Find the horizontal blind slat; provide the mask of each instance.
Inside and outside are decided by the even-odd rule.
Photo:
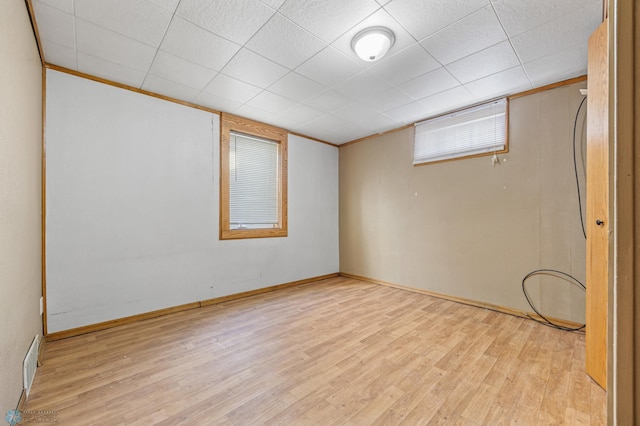
[[[506,100],[502,99],[423,122],[415,126],[414,154],[414,164],[453,158],[482,153],[488,153],[504,149],[506,126]]]
[[[229,199],[230,225],[243,225],[247,227],[272,227],[278,223],[278,143],[268,140],[248,136],[235,132],[231,132],[229,155]]]

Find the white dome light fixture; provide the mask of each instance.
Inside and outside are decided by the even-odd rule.
[[[393,32],[387,28],[378,26],[366,28],[360,31],[354,36],[351,42],[351,46],[353,50],[358,56],[361,59],[368,62],[373,62],[382,58],[389,50],[393,45],[395,41],[395,37]]]

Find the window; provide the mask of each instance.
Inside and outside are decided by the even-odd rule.
[[[462,110],[415,124],[414,165],[446,161],[458,158],[467,158],[508,152],[507,129],[507,99],[502,99]]]
[[[223,113],[221,119],[220,231],[220,239],[258,238],[287,236],[287,131],[239,117]]]

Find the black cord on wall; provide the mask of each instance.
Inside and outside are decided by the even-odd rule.
[[[585,97],[581,102],[578,108],[575,118],[574,122],[573,135],[573,159],[575,178],[577,190],[578,202],[578,206],[580,218],[581,226],[584,238],[586,239],[586,234],[584,220],[582,210],[581,192],[580,187],[578,175],[577,163],[576,156],[576,133],[578,118],[581,110],[587,98]]]
[[[561,330],[568,331],[579,331],[585,328],[586,324],[574,328],[565,326],[555,323],[539,312],[539,311],[534,305],[527,292],[526,282],[531,276],[540,275],[556,276],[556,278],[568,279],[576,285],[586,291],[586,286],[576,278],[569,274],[561,271],[550,269],[537,269],[527,274],[522,281],[522,289],[525,297],[529,305],[533,310],[541,319],[535,318],[529,315],[527,316],[533,320],[544,325]],[[577,125],[580,112],[587,98],[585,97],[581,102],[577,110],[574,122],[573,133],[573,160],[574,170],[578,199],[578,207],[582,231],[586,240],[586,234],[582,209],[582,204],[580,184],[578,174],[576,150],[576,141]]]

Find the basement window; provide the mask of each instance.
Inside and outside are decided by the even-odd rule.
[[[507,115],[508,103],[507,99],[500,99],[417,123],[415,127],[414,158],[413,165],[429,164],[463,158],[470,158],[508,152],[508,132]]]
[[[282,129],[223,113],[221,122],[220,233],[220,239],[262,238],[287,236],[287,132]]]

